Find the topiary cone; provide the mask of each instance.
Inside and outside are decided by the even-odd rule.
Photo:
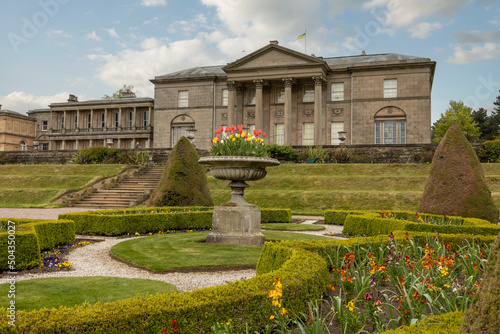
[[[434,155],[429,176],[426,183],[423,195],[418,208],[418,212],[486,219],[494,224],[498,222],[499,211],[495,205],[487,185],[481,165],[474,150],[458,126],[453,124],[442,139]]]
[[[459,334],[474,334],[478,333],[491,334],[496,334],[500,332],[500,244],[500,233],[492,246],[488,259],[483,280],[480,285],[479,289],[470,306],[465,312]]]
[[[186,137],[181,137],[174,147],[167,161],[167,164],[159,184],[148,201],[148,205],[153,206],[213,206],[213,200],[208,186],[206,173],[203,166],[198,163],[199,156],[194,147]]]

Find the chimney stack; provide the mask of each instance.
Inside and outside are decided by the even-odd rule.
[[[2,107],[2,106],[0,103],[0,111]]]
[[[70,94],[68,99],[67,102],[78,102],[78,97],[72,94]]]
[[[280,43],[276,40],[272,40],[271,42],[270,40],[270,44],[274,45],[278,45]]]
[[[122,92],[120,97],[123,98],[136,98],[136,94],[134,92],[130,91],[126,91]]]

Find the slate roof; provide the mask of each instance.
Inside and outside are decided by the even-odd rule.
[[[331,69],[355,66],[385,63],[408,63],[422,61],[430,61],[430,59],[421,57],[390,53],[385,54],[359,55],[353,56],[331,57],[326,58],[320,57],[315,57],[318,59],[326,62]],[[210,77],[227,77],[227,75],[223,69],[226,65],[219,65],[215,66],[209,66],[195,67],[175,72],[160,76],[156,76],[152,81],[170,79],[170,80],[179,79],[184,79]]]
[[[107,99],[92,100],[82,101],[74,101],[66,102],[52,103],[49,105],[50,107],[65,106],[95,105],[118,104],[129,103],[150,102],[154,102],[154,98],[144,97],[139,98],[135,97],[129,98]]]
[[[0,110],[0,115],[5,114],[11,116],[28,119],[33,120],[33,118],[15,111],[5,109],[1,109],[3,110]]]

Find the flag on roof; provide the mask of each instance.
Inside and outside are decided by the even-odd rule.
[[[301,39],[306,38],[306,33],[304,33],[300,35],[296,38],[298,39]]]

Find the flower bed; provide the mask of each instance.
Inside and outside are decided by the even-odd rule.
[[[114,236],[130,234],[142,234],[155,233],[162,230],[203,229],[210,229],[212,225],[212,207],[146,207],[148,208],[92,211],[60,214],[58,219],[72,219],[75,223],[75,230],[77,234],[88,235],[101,235]],[[290,209],[261,209],[262,218],[261,219],[262,223],[285,222],[291,222],[291,214]]]
[[[39,266],[41,262],[40,251],[51,249],[59,245],[70,243],[75,240],[75,225],[73,221],[69,220],[50,220],[6,218],[2,218],[0,221],[3,225],[8,224],[9,221],[14,223],[11,228],[14,233],[6,232],[0,233],[0,270],[20,270],[34,268]],[[9,267],[9,255],[15,256],[15,268]],[[15,250],[15,254],[11,254],[14,250],[9,248],[9,242],[15,242]]]

